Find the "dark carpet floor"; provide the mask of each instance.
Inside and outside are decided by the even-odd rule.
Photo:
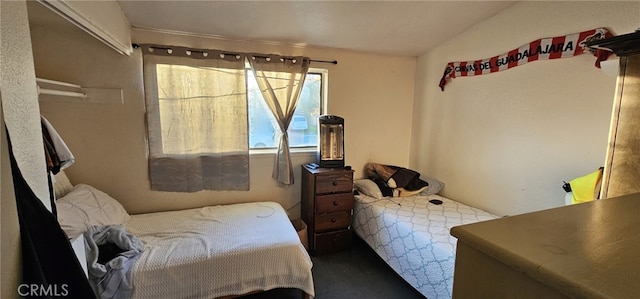
[[[312,256],[313,266],[312,270],[314,282],[316,299],[355,299],[359,298],[376,299],[426,299],[399,276],[362,240],[354,235],[353,246],[349,249],[341,252],[316,256]],[[242,297],[244,299],[301,299],[301,290],[287,289],[278,289],[258,294]]]

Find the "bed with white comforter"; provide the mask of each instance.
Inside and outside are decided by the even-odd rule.
[[[429,299],[446,298],[451,298],[452,293],[456,240],[450,233],[450,229],[454,226],[493,219],[497,217],[485,211],[462,204],[438,195],[399,197],[387,197],[380,199],[361,194],[355,196],[355,200],[353,220],[353,229],[387,264],[417,290]],[[439,205],[428,202],[435,199],[443,202]]]
[[[145,250],[135,264],[133,279],[133,298],[214,298],[276,288],[297,288],[313,296],[314,290],[311,272],[312,263],[298,236],[284,210],[277,202],[259,202],[253,203],[215,206],[179,211],[134,215],[125,225],[128,231],[144,242]]]
[[[126,269],[127,273],[132,269],[132,275],[122,275],[125,279],[105,282],[110,288],[99,288],[93,286],[99,297],[109,297],[114,289],[138,299],[147,298],[203,298],[208,299],[245,294],[279,288],[296,288],[313,297],[314,289],[311,269],[312,262],[291,222],[282,206],[275,202],[258,202],[211,206],[186,210],[130,215],[119,202],[100,190],[86,184],[70,185],[67,178],[65,186],[56,187],[56,204],[59,224],[71,240],[96,227],[110,228],[122,226],[131,237],[144,244],[144,250],[135,256],[135,265]],[[118,271],[123,270],[113,259],[104,264]],[[93,277],[89,270],[89,278],[102,284],[103,276]],[[85,238],[87,250],[94,249]],[[92,258],[89,268],[95,265]],[[99,252],[88,256],[100,256]]]

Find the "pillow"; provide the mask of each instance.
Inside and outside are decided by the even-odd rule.
[[[68,193],[73,189],[73,186],[64,172],[65,171],[59,171],[58,173],[53,176],[54,184],[54,194],[56,199],[62,198],[64,196]]]
[[[84,184],[77,184],[68,194],[56,201],[57,215],[59,223],[69,238],[74,238],[87,231],[90,226],[97,226],[123,224],[130,220],[131,217],[120,203],[105,193],[91,186]]]
[[[374,178],[370,178],[378,187],[383,197],[395,197],[397,196],[399,192],[397,188],[392,188],[388,186],[387,182],[385,182],[382,178],[378,177],[372,177]]]
[[[357,190],[362,193],[371,197],[378,199],[380,199],[384,197],[381,192],[380,189],[376,183],[369,179],[360,179],[358,180],[354,180],[354,184]]]
[[[428,177],[424,177],[426,178],[421,178],[428,183],[428,187],[423,191],[419,194],[425,196],[429,195],[433,195],[437,194],[443,189],[445,184],[442,182],[436,179]]]

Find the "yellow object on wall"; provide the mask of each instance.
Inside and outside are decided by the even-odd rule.
[[[591,201],[597,198],[602,177],[603,172],[603,168],[601,168],[593,172],[584,176],[573,179],[570,183],[571,188],[573,196],[572,200],[572,204],[573,204]]]

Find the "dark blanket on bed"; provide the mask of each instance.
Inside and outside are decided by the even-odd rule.
[[[416,191],[428,186],[427,182],[420,179],[420,173],[407,168],[397,166],[374,163],[368,163],[365,167],[365,175],[380,186],[379,182],[382,181],[386,183],[387,187],[392,189],[397,188],[402,188],[409,191]]]

